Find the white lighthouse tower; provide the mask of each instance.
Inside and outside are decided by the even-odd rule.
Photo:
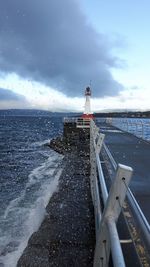
[[[82,118],[92,119],[93,117],[93,113],[91,111],[90,99],[91,95],[91,91],[90,87],[87,87],[85,90],[85,96],[86,98],[85,103],[85,107],[84,112],[82,116]]]

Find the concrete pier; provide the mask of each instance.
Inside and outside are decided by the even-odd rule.
[[[150,225],[149,201],[150,203],[150,166],[149,162],[150,154],[150,143],[139,138],[129,133],[123,131],[111,125],[104,123],[100,123],[99,126],[101,132],[105,134],[105,142],[113,157],[116,163],[120,163],[132,167],[134,171],[130,185],[130,189],[131,189],[134,195],[136,200],[140,207],[148,222]],[[135,215],[133,209],[129,208],[128,204],[126,202],[124,209],[124,216],[126,217],[126,221],[128,221],[128,228],[130,232],[130,238],[132,238],[136,247],[136,250],[141,263],[139,266],[150,266],[150,254],[149,239],[149,235],[144,236],[141,230],[141,226],[137,220]],[[128,260],[130,253],[130,244],[124,244],[123,247],[124,252],[127,256],[126,257]],[[103,164],[109,173],[109,177],[110,175],[113,179],[113,171],[109,166],[105,166],[107,162],[104,154],[105,159]],[[119,227],[121,236],[124,235],[124,225],[119,219]],[[134,263],[136,258],[132,255],[130,260],[134,259]],[[130,264],[133,266],[133,263]]]
[[[26,267],[71,266],[75,267],[80,266],[93,266],[94,253],[95,247],[95,223],[94,218],[98,219],[100,214],[105,215],[105,201],[103,202],[103,194],[101,188],[100,174],[97,167],[93,173],[94,179],[90,174],[90,167],[93,172],[93,167],[90,166],[90,129],[88,128],[77,128],[76,120],[71,120],[64,123],[64,129],[63,136],[51,141],[50,147],[59,153],[64,154],[63,167],[63,171],[59,181],[59,187],[57,192],[52,196],[46,209],[47,214],[38,231],[31,236],[27,246],[18,262],[18,267]],[[149,212],[150,190],[150,167],[149,163],[150,151],[150,144],[134,136],[105,123],[98,124],[100,128],[100,132],[105,134],[105,142],[113,156],[117,164],[120,163],[133,168],[134,172],[130,186],[148,221],[150,222]],[[135,266],[150,266],[149,249],[145,244],[146,239],[142,238],[140,231],[140,227],[137,223],[135,216],[135,219],[127,197],[124,206],[120,206],[122,211],[116,225],[118,229],[119,236],[118,241],[122,249],[126,266],[130,267]],[[108,193],[115,177],[116,171],[110,165],[110,158],[106,157],[104,145],[99,156],[97,142],[95,144],[97,156],[95,160],[91,153],[94,164],[98,161],[101,166],[104,175]],[[91,123],[91,137],[99,140],[95,134],[99,129],[94,125],[92,129],[93,120]],[[116,193],[116,185],[113,189],[116,195],[115,202],[120,200],[123,195]],[[104,256],[109,259],[108,267],[113,266],[112,261],[107,252]],[[102,213],[96,210],[100,202]],[[102,243],[102,247],[110,240],[106,238]],[[98,258],[104,260],[99,257],[102,250],[98,252]],[[96,217],[94,215],[93,203],[95,210]],[[91,196],[91,187],[93,197],[93,202]],[[96,230],[96,239],[99,234]],[[129,189],[126,184],[127,192]],[[121,180],[125,179],[123,175]],[[91,186],[90,188],[90,178],[91,180]]]
[[[32,235],[27,246],[18,262],[18,267],[32,267],[65,266],[80,266],[84,267],[93,266],[93,259],[95,243],[95,229],[93,205],[92,202],[90,188],[90,176],[89,147],[90,144],[89,139],[89,129],[77,129],[75,124],[64,124],[64,133],[63,146],[61,143],[61,149],[63,149],[65,155],[63,163],[64,167],[62,174],[60,178],[58,192],[54,193],[47,207],[47,214],[39,230]]]
[[[132,190],[146,217],[150,224],[150,211],[149,213],[150,194],[150,143],[139,138],[129,133],[123,131],[105,123],[99,125],[100,129],[105,135],[105,142],[113,156],[116,162],[127,165],[132,167],[134,171],[130,186],[131,190]]]

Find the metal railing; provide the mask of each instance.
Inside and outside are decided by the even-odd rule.
[[[76,127],[79,128],[90,128],[90,119],[86,118],[81,118],[83,117],[78,118],[80,117],[65,117],[64,119],[64,123],[76,123]]]
[[[150,248],[150,226],[138,203],[137,202],[130,188],[128,186],[127,191],[127,195],[129,203],[134,213],[134,215],[136,218],[136,220],[140,228],[140,230],[148,248]],[[117,170],[117,164],[114,159],[110,151],[106,145],[107,144],[103,143],[103,146],[106,153],[110,161],[112,166],[115,171]]]
[[[107,118],[106,121],[106,123],[110,124],[117,127],[118,128],[122,130],[133,134],[138,137],[142,138],[142,139],[150,141],[150,121],[148,119],[142,120],[144,119],[134,119],[112,118]]]
[[[76,123],[77,119],[77,117],[64,117],[63,120],[64,123],[74,123],[72,122]]]
[[[90,119],[82,118],[78,118],[76,124],[77,124],[77,128],[90,128]]]
[[[108,193],[103,173],[99,156],[102,146],[104,138],[104,134],[99,133],[99,128],[95,124],[93,120],[91,120],[90,127],[90,151],[91,173],[90,178],[91,186],[91,190],[94,207],[95,214],[96,234],[96,244],[94,260],[94,267],[107,267],[109,263],[110,251],[111,251],[113,262],[115,267],[125,267],[125,263],[117,230],[116,223],[120,214],[124,201],[127,191],[127,187],[130,181],[132,174],[132,168],[124,165],[119,164],[117,170],[115,179],[113,181],[109,194]],[[103,205],[100,202],[102,197],[103,201]],[[104,210],[100,209],[104,205]]]

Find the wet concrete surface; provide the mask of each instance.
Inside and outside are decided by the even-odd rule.
[[[90,172],[89,149],[89,135],[83,134],[77,137],[76,146],[73,147],[73,150],[66,154],[63,162],[64,168],[60,179],[58,192],[54,193],[47,207],[47,214],[41,226],[37,232],[33,234],[29,240],[28,245],[24,251],[18,263],[17,267],[37,267],[60,266],[64,267],[69,266],[77,267],[80,266],[93,266],[93,258],[95,243],[95,236],[94,213],[90,189],[90,177],[89,179]]]
[[[125,262],[125,266],[132,267],[139,267],[144,266],[148,267],[150,265],[142,265],[143,262],[148,262],[147,257],[147,250],[145,254],[145,248],[143,242],[140,242],[140,249],[141,247],[143,248],[144,246],[144,256],[140,257],[139,258],[138,251],[135,247],[135,239],[133,242],[132,229],[130,230],[129,223],[126,217],[132,216],[131,211],[129,214],[129,206],[127,206],[127,204],[126,199],[123,206],[123,208],[117,222],[117,229],[119,236],[124,257]],[[113,180],[116,174],[116,172],[112,167],[109,159],[104,152],[104,149],[102,149],[101,156],[102,167],[107,187],[108,191],[109,191]],[[136,231],[134,227],[134,232]],[[108,266],[112,266],[114,265],[110,265]],[[140,236],[136,237],[139,238],[139,237]],[[135,222],[134,225],[135,227]],[[146,260],[145,259],[146,256]]]
[[[101,130],[101,132],[105,134],[105,142],[114,158],[116,162],[127,165],[133,168],[134,171],[130,185],[130,187],[136,198],[141,208],[150,224],[150,210],[149,206],[150,200],[150,143],[147,142],[129,133],[124,132],[112,126],[103,123],[98,125]]]

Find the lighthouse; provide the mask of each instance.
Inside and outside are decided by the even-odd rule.
[[[91,90],[89,86],[87,88],[86,86],[85,93],[85,99],[86,97],[85,102],[85,107],[84,112],[82,116],[82,118],[88,119],[92,119],[93,117],[93,113],[91,111],[90,99],[91,97]]]

